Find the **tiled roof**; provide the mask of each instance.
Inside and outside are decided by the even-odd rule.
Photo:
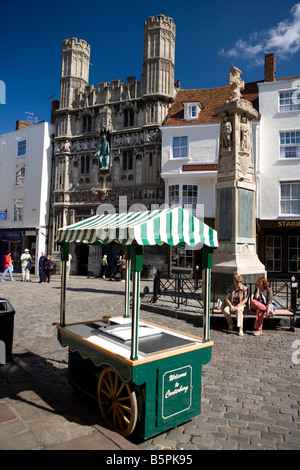
[[[216,107],[223,104],[225,100],[229,99],[231,95],[231,91],[230,86],[224,86],[224,87],[204,89],[180,90],[177,94],[174,103],[171,108],[167,118],[164,124],[165,126],[184,125],[208,124],[221,122],[220,121],[219,117],[214,114]],[[258,91],[257,82],[253,82],[245,84],[245,88],[242,93],[242,97],[251,102],[254,108],[258,111]],[[188,102],[199,102],[201,110],[197,119],[189,120],[184,120],[184,104],[182,104]]]
[[[281,78],[276,78],[275,82],[276,81],[282,81],[287,80],[296,79],[300,78],[299,74],[298,76],[285,77]]]

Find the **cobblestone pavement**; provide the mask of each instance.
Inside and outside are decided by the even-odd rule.
[[[146,441],[131,443],[141,450],[251,449],[286,450],[300,449],[300,329],[297,321],[295,332],[289,331],[287,324],[277,325],[276,329],[265,328],[262,337],[253,336],[253,320],[245,323],[245,335],[241,339],[236,332],[225,331],[226,324],[224,318],[212,320],[211,338],[214,342],[211,361],[202,368],[204,381],[201,415],[177,427]],[[90,426],[101,423],[97,410],[82,397],[76,397],[67,379],[67,349],[61,347],[56,337],[56,329],[51,322],[59,322],[60,282],[59,276],[53,276],[50,284],[39,284],[36,276],[32,276],[32,282],[23,284],[15,274],[16,282],[0,282],[0,297],[8,299],[15,310],[13,351],[15,362],[31,372],[33,379],[43,384],[54,403],[67,403],[74,421],[77,412]],[[124,311],[124,283],[115,283],[105,279],[71,276],[68,284],[66,318],[68,323],[86,320],[94,320],[103,315],[122,315]],[[194,315],[184,320],[141,310],[141,318],[187,333],[202,336],[201,321],[197,322]],[[148,286],[152,291],[152,281],[142,281],[142,286]],[[90,428],[84,432],[89,435]]]

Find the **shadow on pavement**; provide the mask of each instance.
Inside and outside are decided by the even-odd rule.
[[[65,418],[74,423],[84,422],[87,426],[102,425],[97,403],[87,396],[83,396],[68,383],[67,372],[67,364],[63,361],[59,363],[37,355],[31,351],[22,353],[13,355],[13,360],[4,365],[0,366],[1,387],[0,388],[0,399],[9,398],[19,403],[26,403],[32,407],[43,410],[58,415],[64,415]],[[32,400],[30,392],[34,392],[43,402],[36,400]]]

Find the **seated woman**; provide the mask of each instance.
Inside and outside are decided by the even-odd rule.
[[[268,285],[267,279],[263,277],[259,277],[257,281],[256,288],[253,298],[251,301],[251,305],[256,312],[256,318],[254,326],[255,331],[254,335],[258,336],[262,335],[262,332],[264,313],[268,319],[270,312],[271,306],[273,299],[273,294],[271,289]]]
[[[243,314],[245,306],[248,300],[248,291],[247,287],[242,284],[242,277],[239,275],[234,275],[234,285],[230,286],[227,291],[226,304],[227,304],[224,309],[223,312],[228,323],[230,331],[234,328],[234,324],[231,316],[232,312],[236,314],[237,322],[237,326],[239,329],[239,336],[243,336]]]

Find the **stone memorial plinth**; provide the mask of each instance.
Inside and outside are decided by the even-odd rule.
[[[240,79],[241,71],[235,67],[231,67],[229,78],[229,84],[232,90],[231,98],[215,109],[215,114],[219,116],[221,121],[220,127],[219,157],[216,190],[216,229],[218,233],[219,247],[214,254],[214,264],[212,270],[212,282],[216,284],[217,292],[225,294],[227,288],[232,282],[233,275],[238,274],[242,276],[244,282],[255,282],[258,276],[265,276],[265,268],[258,258],[256,251],[256,187],[254,169],[251,120],[258,118],[258,114],[250,102],[241,97],[241,91],[244,87],[244,82]]]

